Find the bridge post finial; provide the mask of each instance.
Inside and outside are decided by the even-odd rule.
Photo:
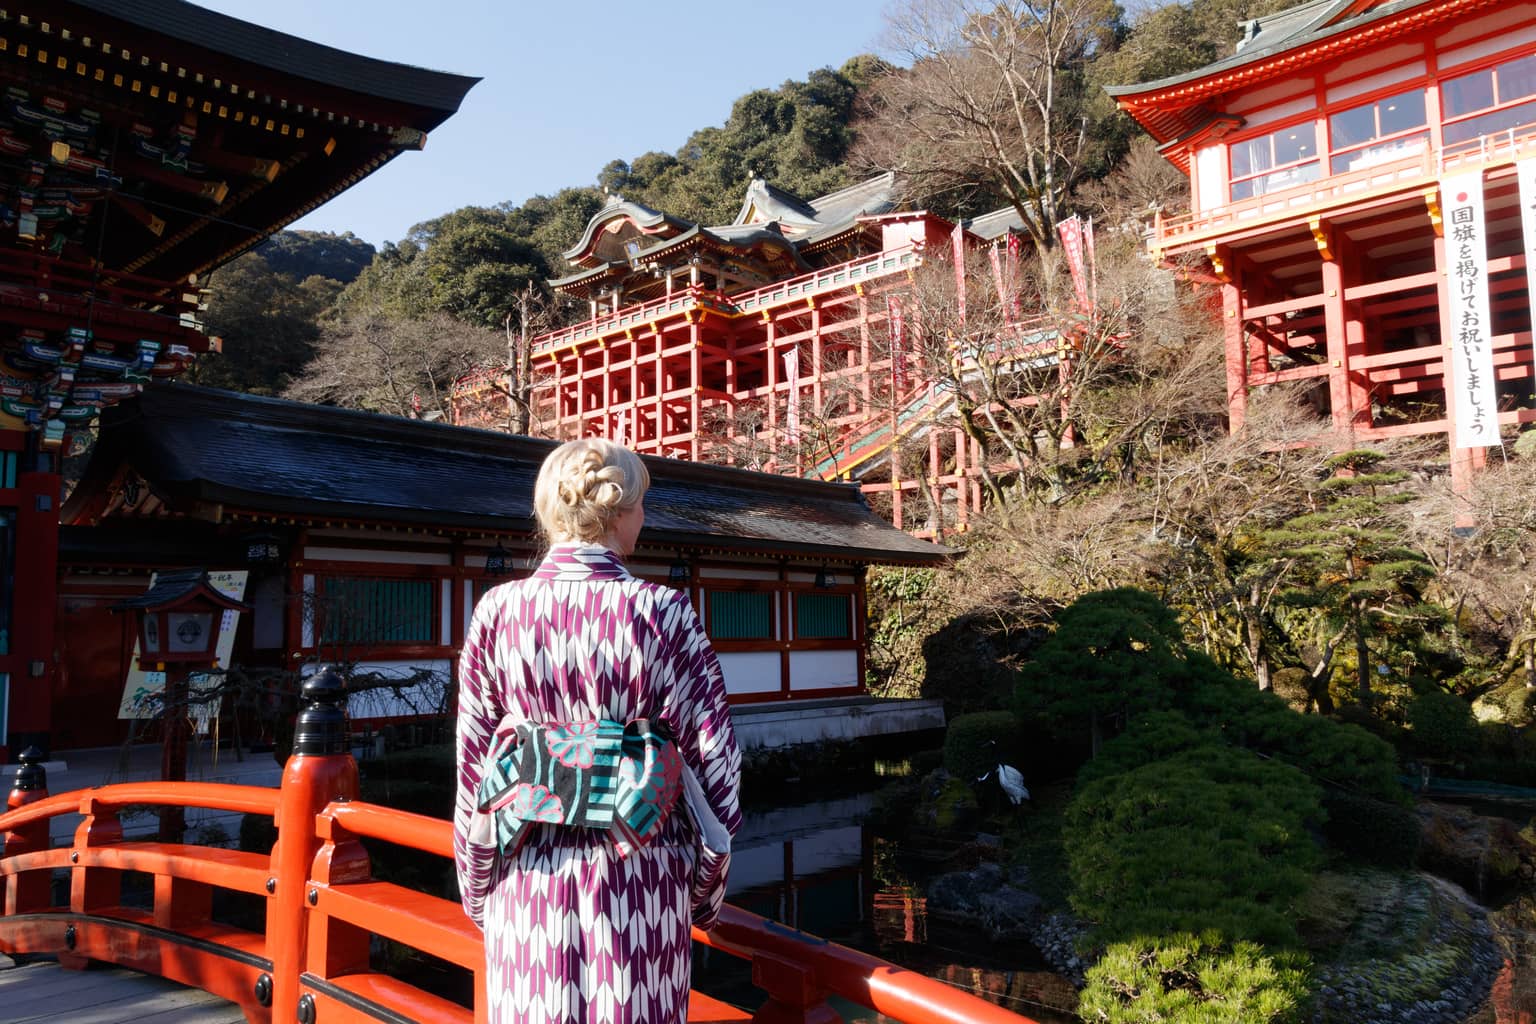
[[[333,667],[327,666],[304,681],[302,690],[305,706],[297,717],[293,749],[294,754],[317,755],[340,754],[346,752],[345,718],[340,706],[345,697],[345,683],[341,674]]]
[[[47,787],[46,770],[44,766],[44,755],[37,746],[28,746],[18,757],[19,768],[12,791],[23,791],[27,792],[40,791],[46,792]]]
[[[343,675],[332,667],[324,667],[304,681],[302,692],[305,704],[296,719],[293,751],[284,768],[276,817],[278,840],[272,851],[266,945],[272,960],[272,1020],[292,1021],[297,1012],[301,993],[299,975],[304,971],[308,953],[304,895],[309,885],[313,860],[322,843],[316,832],[316,816],[335,800],[358,797],[358,766],[347,750],[345,718],[341,705],[346,693]]]
[[[6,876],[3,881],[3,913],[9,915],[45,910],[50,904],[48,871],[28,871]],[[48,797],[44,756],[36,746],[30,746],[17,757],[20,765],[6,804],[6,810],[14,810]],[[9,858],[26,853],[41,852],[49,848],[49,820],[42,819],[0,834],[0,856]]]

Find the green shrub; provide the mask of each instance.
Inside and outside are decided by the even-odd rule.
[[[1217,929],[1233,940],[1251,939],[1280,944],[1295,942],[1290,903],[1304,890],[1320,856],[1307,828],[1322,819],[1319,789],[1298,770],[1239,749],[1209,745],[1084,785],[1068,808],[1064,841],[1072,883],[1071,904],[1080,915],[1096,923],[1096,938],[1110,943],[1139,935]]]
[[[1358,793],[1334,790],[1325,794],[1324,803],[1327,819],[1323,831],[1329,842],[1349,859],[1382,867],[1411,868],[1417,856],[1420,839],[1420,823],[1414,811],[1400,803],[1381,801]]]
[[[1451,760],[1457,760],[1474,754],[1479,746],[1480,738],[1471,706],[1459,697],[1436,688],[1420,694],[1408,706],[1408,722],[1413,747],[1423,755]]]
[[[990,711],[955,716],[950,722],[946,733],[943,751],[943,767],[968,784],[992,771],[1000,762],[1016,763],[1015,753],[1019,744],[1020,726],[1014,715],[1007,711]]]
[[[1298,714],[1272,695],[1255,693],[1251,703],[1230,729],[1241,734],[1239,743],[1299,768],[1318,781],[1358,790],[1379,799],[1401,803],[1407,799],[1398,781],[1397,754],[1390,744],[1356,725],[1348,725],[1319,716]]]
[[[1182,933],[1112,944],[1088,974],[1078,1007],[1079,1018],[1092,1024],[1289,1024],[1303,1020],[1308,986],[1306,962],[1298,956],[1272,953],[1253,943],[1224,944],[1218,935]]]
[[[1098,756],[1086,764],[1078,774],[1079,785],[1129,771],[1203,745],[1220,744],[1223,738],[1213,731],[1199,728],[1184,714],[1174,711],[1154,711],[1143,715],[1119,736],[1103,745]]]

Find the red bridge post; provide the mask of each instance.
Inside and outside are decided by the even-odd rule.
[[[7,876],[4,897],[4,914],[9,916],[46,910],[51,903],[47,873],[39,871],[29,871]],[[20,766],[7,802],[7,810],[14,810],[48,797],[46,774],[41,751],[35,747],[28,747],[18,758]],[[45,819],[24,825],[17,829],[0,834],[0,848],[6,856],[45,851],[49,846],[49,821]]]
[[[344,680],[334,668],[324,668],[304,682],[303,693],[307,706],[297,716],[293,750],[282,776],[276,823],[279,836],[272,852],[266,946],[272,961],[272,1020],[294,1021],[299,1011],[299,978],[306,961],[306,891],[311,865],[320,846],[315,818],[331,801],[358,797],[358,769],[346,746],[345,718],[339,705],[345,695]]]

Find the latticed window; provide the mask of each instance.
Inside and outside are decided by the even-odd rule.
[[[430,644],[434,642],[435,609],[433,600],[435,581],[355,577],[325,577],[321,579],[319,616],[322,623],[322,642],[327,644],[376,645]]]
[[[775,594],[765,591],[710,591],[707,596],[708,615],[707,632],[712,639],[725,640],[771,640],[775,637],[773,605]]]
[[[851,637],[852,597],[844,594],[819,594],[801,593],[794,597],[795,610],[796,636],[803,639],[845,639]]]

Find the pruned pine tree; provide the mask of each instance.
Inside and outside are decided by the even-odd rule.
[[[1312,668],[1313,679],[1326,679],[1340,645],[1349,643],[1354,648],[1357,696],[1363,704],[1372,698],[1372,673],[1389,662],[1373,653],[1372,646],[1389,640],[1399,648],[1445,617],[1443,611],[1424,599],[1424,588],[1435,572],[1430,560],[1410,543],[1404,507],[1415,497],[1402,487],[1409,474],[1391,466],[1385,453],[1369,449],[1355,449],[1330,456],[1325,463],[1331,474],[1312,490],[1313,509],[1291,518],[1262,536],[1272,556],[1293,561],[1292,582],[1280,597],[1293,607],[1308,609],[1316,619],[1318,653]]]

